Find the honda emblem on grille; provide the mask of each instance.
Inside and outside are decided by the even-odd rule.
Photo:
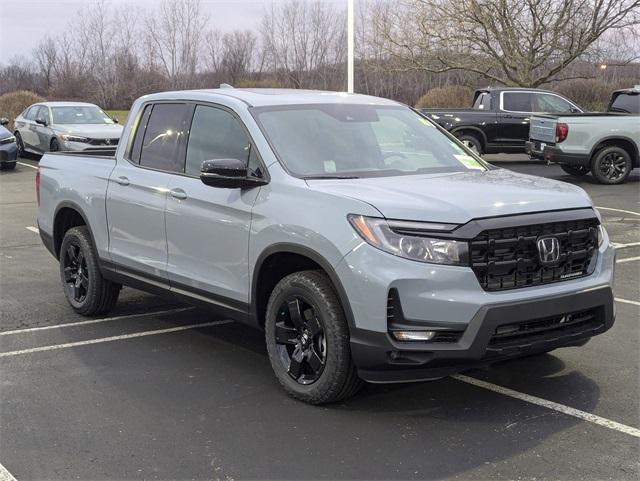
[[[538,238],[537,243],[537,247],[541,263],[546,265],[555,263],[559,260],[560,256],[560,245],[559,241],[557,237],[549,236],[551,237],[544,237]]]
[[[105,145],[109,145],[111,144],[111,140],[109,139],[105,139]]]

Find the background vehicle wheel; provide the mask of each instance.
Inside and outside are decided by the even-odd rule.
[[[627,151],[620,147],[616,146],[610,146],[597,151],[592,160],[591,167],[592,174],[600,183],[607,184],[619,184],[624,182],[629,175],[632,169],[632,163],[631,158]]]
[[[16,165],[16,162],[4,162],[0,164],[0,169],[3,170],[11,170],[15,169]]]
[[[98,258],[87,227],[81,226],[69,229],[66,233],[62,242],[60,253],[60,274],[67,300],[74,310],[83,315],[91,315],[104,313],[109,311],[115,306],[122,286],[102,278],[98,264]]]
[[[457,137],[464,145],[475,153],[479,155],[483,155],[483,150],[481,141],[475,136],[470,134],[464,134]]]
[[[352,396],[362,387],[363,381],[358,378],[351,356],[348,325],[340,302],[328,277],[322,271],[302,271],[291,274],[280,281],[273,290],[268,303],[265,324],[266,344],[272,367],[280,383],[291,396],[312,404],[319,404],[337,401]]]
[[[55,138],[51,140],[50,145],[50,151],[52,152],[56,152],[60,151],[60,145],[57,139],[56,140]]]
[[[564,164],[560,164],[561,169],[565,172],[571,175],[578,176],[583,176],[589,173],[589,169],[587,166],[581,165]]]
[[[23,159],[26,155],[25,149],[24,148],[24,144],[22,139],[20,133],[16,131],[14,135],[16,139],[16,142],[18,150],[18,157]]]

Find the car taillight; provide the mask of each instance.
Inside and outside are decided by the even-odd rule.
[[[40,171],[39,167],[36,171],[35,184],[36,192],[37,204],[39,207],[40,203]]]
[[[564,123],[557,123],[556,126],[556,130],[555,134],[556,138],[556,143],[559,143],[563,141],[567,138],[569,129],[568,125]]]

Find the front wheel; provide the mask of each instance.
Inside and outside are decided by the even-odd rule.
[[[56,152],[60,151],[60,145],[57,139],[55,138],[51,140],[50,145],[50,151],[52,152]]]
[[[322,271],[300,271],[283,278],[275,287],[268,301],[265,324],[266,344],[271,364],[279,382],[291,396],[312,404],[320,404],[337,401],[351,396],[357,392],[363,383],[358,377],[350,352],[349,331],[343,309],[330,281]]]
[[[66,233],[62,242],[59,258],[60,262],[60,274],[66,298],[73,309],[80,314],[86,316],[105,313],[111,310],[115,305],[119,296],[121,286],[103,278],[99,268],[97,254],[93,245],[87,226],[80,226],[69,229]]]
[[[561,169],[568,174],[575,176],[583,176],[589,173],[589,168],[583,165],[565,164],[560,164]]]
[[[597,152],[592,159],[591,170],[592,174],[600,183],[613,185],[623,183],[629,175],[632,169],[632,162],[629,153],[623,148],[616,146],[610,146],[602,149]]]
[[[17,152],[19,158],[23,158],[26,157],[25,146],[24,148],[24,143],[19,132],[17,130],[15,133],[16,142],[18,151],[18,154]]]
[[[16,162],[5,162],[1,164],[0,165],[0,169],[3,170],[14,170],[16,166]]]

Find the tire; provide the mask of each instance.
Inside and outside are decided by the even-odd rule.
[[[3,170],[14,170],[16,166],[16,162],[4,162],[0,164],[0,169]]]
[[[52,152],[56,152],[60,151],[60,145],[57,139],[55,138],[53,138],[50,143],[50,151]]]
[[[560,164],[561,169],[568,174],[575,176],[583,176],[589,173],[590,170],[589,167],[582,165]]]
[[[121,285],[114,283],[103,278],[98,265],[98,258],[88,228],[84,226],[70,228],[65,234],[60,251],[60,274],[66,299],[74,310],[80,314],[86,316],[100,314],[110,311],[115,306],[121,289]]]
[[[465,134],[456,136],[466,147],[473,151],[478,155],[483,155],[483,148],[482,143],[475,135],[469,134]]]
[[[267,307],[265,326],[266,345],[273,370],[278,380],[288,394],[295,398],[311,404],[321,404],[339,401],[355,394],[365,384],[358,376],[351,356],[348,325],[340,302],[328,277],[321,271],[310,270],[289,274],[278,283],[271,294]]]
[[[16,140],[18,151],[18,157],[21,158],[25,158],[26,154],[23,141],[19,132],[17,130],[14,134]]]
[[[632,161],[628,152],[623,148],[616,146],[608,146],[596,152],[592,159],[591,166],[591,172],[594,177],[599,183],[611,185],[624,183],[632,170]]]

